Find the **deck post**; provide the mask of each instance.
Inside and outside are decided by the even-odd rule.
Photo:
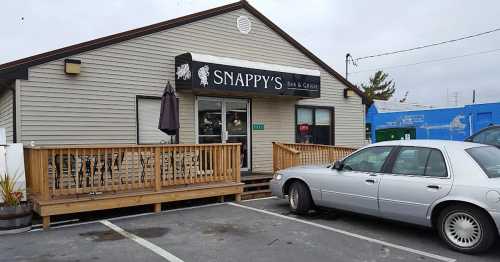
[[[239,155],[241,144],[240,142],[236,147],[237,156],[236,163],[235,167],[236,171],[235,177],[236,183],[240,183],[241,181],[241,159]],[[235,200],[236,202],[240,202],[241,200],[241,196],[243,189],[241,189],[241,192],[237,194],[235,194]]]
[[[49,229],[50,225],[50,216],[44,216],[42,217],[42,221],[43,229],[45,230]]]
[[[272,141],[272,152],[273,174],[277,172],[277,148],[274,141],[273,143]]]
[[[154,169],[155,175],[155,191],[157,191],[157,192],[161,190],[161,167],[160,163],[161,159],[161,148],[159,147],[155,147]],[[161,203],[155,203],[154,206],[154,212],[157,213],[161,212]]]
[[[38,170],[41,180],[41,198],[44,200],[49,200],[49,192],[48,163],[48,150],[44,149],[42,150],[37,150],[38,152],[38,158],[39,170]]]
[[[160,213],[161,211],[161,203],[155,203],[154,206],[154,212],[156,213]]]
[[[160,163],[161,159],[161,149],[160,147],[156,147],[155,150],[154,166],[155,178],[155,191],[160,191],[161,189],[161,167]]]

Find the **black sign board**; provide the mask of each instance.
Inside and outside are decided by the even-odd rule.
[[[258,94],[294,96],[301,97],[316,98],[320,97],[320,75],[310,75],[250,68],[211,62],[197,61],[192,59],[190,52],[182,55],[177,56],[175,60],[176,74],[176,89],[180,90],[185,89],[189,89],[195,91],[206,91],[210,90],[238,92],[246,92]]]

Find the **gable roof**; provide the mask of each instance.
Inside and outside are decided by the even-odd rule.
[[[366,98],[363,92],[320,59],[281,29],[270,20],[244,0],[241,1],[211,9],[162,22],[96,39],[43,53],[6,63],[0,65],[0,80],[27,79],[28,75],[27,70],[29,67],[41,64],[91,50],[132,39],[190,23],[243,8],[259,19],[270,28],[322,68],[363,98],[363,102],[366,103]]]

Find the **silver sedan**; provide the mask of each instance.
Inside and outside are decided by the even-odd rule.
[[[441,238],[453,249],[466,253],[475,253],[485,251],[493,245],[499,234],[500,222],[500,149],[496,147],[472,143],[434,140],[410,140],[408,141],[392,141],[373,144],[356,151],[342,160],[327,166],[306,166],[290,168],[278,171],[271,182],[272,194],[284,199],[287,195],[291,210],[302,215],[317,206],[334,208],[436,228]]]

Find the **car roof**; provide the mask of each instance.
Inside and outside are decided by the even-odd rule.
[[[481,129],[471,136],[474,136],[478,134],[483,132],[484,131],[494,129],[499,129],[500,127],[500,125],[492,125],[488,126],[484,128]]]
[[[369,146],[415,146],[426,147],[441,148],[445,147],[448,148],[461,149],[465,149],[474,147],[485,146],[485,145],[475,143],[458,141],[442,140],[395,140],[393,141],[386,141],[372,144]]]

